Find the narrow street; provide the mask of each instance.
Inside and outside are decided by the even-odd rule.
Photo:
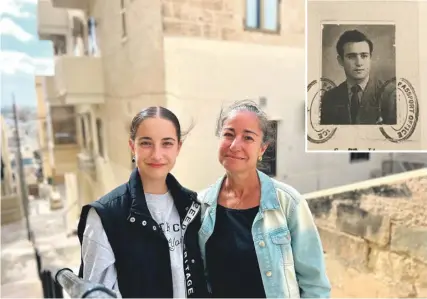
[[[27,232],[24,218],[22,221],[2,226],[1,233],[2,250],[1,255],[2,264],[1,291],[1,298],[27,298],[42,297],[42,292],[41,283],[38,276],[34,249],[31,243],[27,239]],[[42,264],[53,264],[59,267],[70,267],[76,274],[79,264],[80,255],[78,238],[74,236],[67,238],[65,228],[63,213],[64,209],[50,211],[48,200],[36,199],[29,202],[30,226],[35,237],[37,247],[42,257]]]

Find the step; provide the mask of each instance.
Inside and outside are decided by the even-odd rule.
[[[40,280],[36,279],[28,279],[30,280],[17,281],[1,285],[1,298],[43,298],[43,293],[42,286]]]

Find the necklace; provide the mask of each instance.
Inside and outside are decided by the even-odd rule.
[[[230,208],[237,208],[242,202],[243,198],[242,196],[238,197],[233,190],[229,190],[226,188],[224,188],[223,192],[224,200],[226,204],[224,204]]]

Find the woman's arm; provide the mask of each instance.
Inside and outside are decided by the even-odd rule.
[[[83,234],[82,248],[83,270],[83,279],[102,284],[106,287],[115,291],[121,297],[117,281],[117,274],[114,263],[115,263],[115,259],[113,251],[109,242],[101,221],[95,209],[92,207],[88,213],[85,230]]]
[[[291,235],[291,241],[293,252],[296,274],[300,290],[300,296],[303,298],[329,298],[331,289],[330,283],[326,274],[326,270],[322,244],[315,224],[311,212],[305,199],[301,197],[290,212],[288,219],[288,224]]]

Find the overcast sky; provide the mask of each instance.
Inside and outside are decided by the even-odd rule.
[[[36,100],[34,82],[34,75],[53,75],[53,51],[51,42],[38,40],[37,31],[37,0],[0,0],[0,71],[1,69],[0,84],[1,106],[9,106],[11,103],[11,94],[14,93],[17,103],[26,106],[36,106]]]

